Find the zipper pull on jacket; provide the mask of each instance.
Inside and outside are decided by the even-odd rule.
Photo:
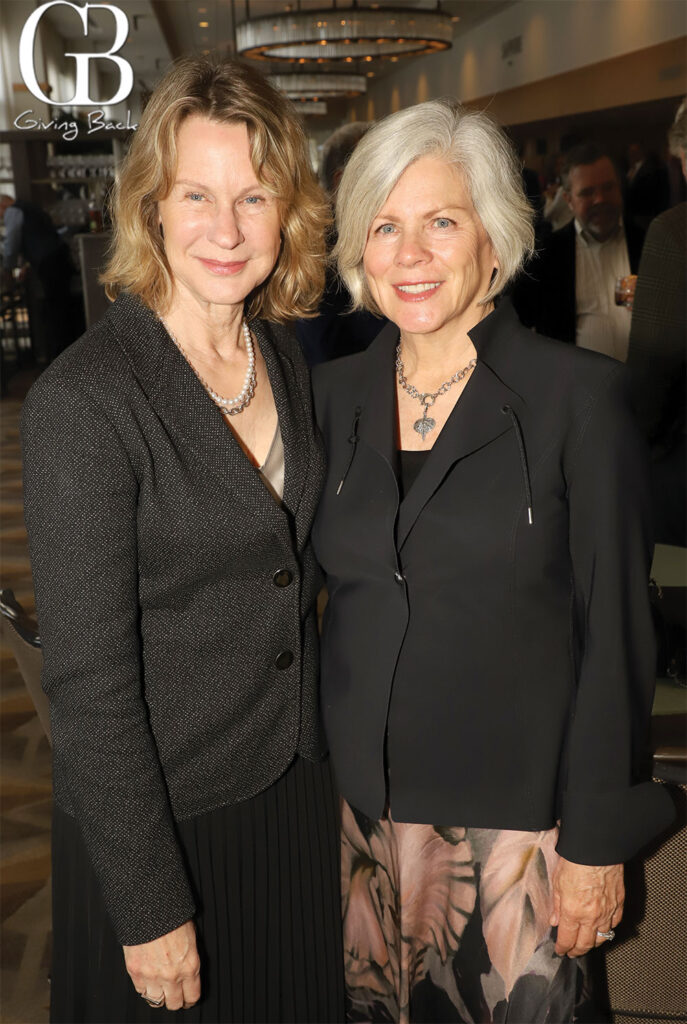
[[[338,496],[342,489],[354,458],[359,437],[358,432],[358,424],[362,411],[362,407],[356,407],[352,424],[351,431],[348,441],[351,446],[349,458],[346,468],[337,488],[336,495]]]
[[[519,451],[521,467],[524,483],[527,504],[528,520],[529,525],[533,525],[533,506],[531,486],[523,434],[517,415],[510,405],[504,404],[501,409],[502,414],[510,416],[516,435]]]

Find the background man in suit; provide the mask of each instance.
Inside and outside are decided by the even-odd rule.
[[[687,325],[687,203],[683,202],[657,216],[649,227],[640,265],[633,309],[627,362],[633,405],[641,426],[651,446],[654,513],[657,541],[681,545],[687,544],[687,531],[684,514],[686,489],[685,474],[685,377]],[[687,103],[683,102],[677,113],[670,135],[670,149],[682,162],[683,172],[687,178]]]
[[[552,234],[538,256],[534,258],[515,286],[514,301],[522,322],[542,334],[602,352],[621,360],[626,360],[630,323],[629,310],[614,304],[615,279],[637,271],[643,237],[635,225],[623,225],[621,181],[610,156],[593,143],[583,143],[569,151],[563,171],[564,194],[573,214],[573,222]]]

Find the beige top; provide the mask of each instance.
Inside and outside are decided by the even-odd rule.
[[[285,463],[283,442],[279,422],[277,422],[275,433],[269,450],[264,463],[258,470],[267,488],[276,500],[280,505],[283,498]]]

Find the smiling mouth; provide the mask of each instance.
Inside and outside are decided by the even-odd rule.
[[[434,291],[440,286],[441,282],[421,282],[423,283],[411,284],[395,285],[396,289],[404,294],[415,295],[425,294]]]
[[[246,264],[246,261],[235,261],[227,262],[200,257],[198,257],[199,261],[208,269],[213,272],[219,274],[234,274],[240,272]]]

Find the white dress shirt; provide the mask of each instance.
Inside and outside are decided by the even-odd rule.
[[[576,240],[576,278],[575,285],[576,307],[576,344],[581,347],[598,351],[624,362],[627,357],[631,318],[631,311],[623,306],[615,306],[615,279],[631,274],[624,229],[621,222],[615,234],[604,242],[598,242],[582,228],[575,218]]]

